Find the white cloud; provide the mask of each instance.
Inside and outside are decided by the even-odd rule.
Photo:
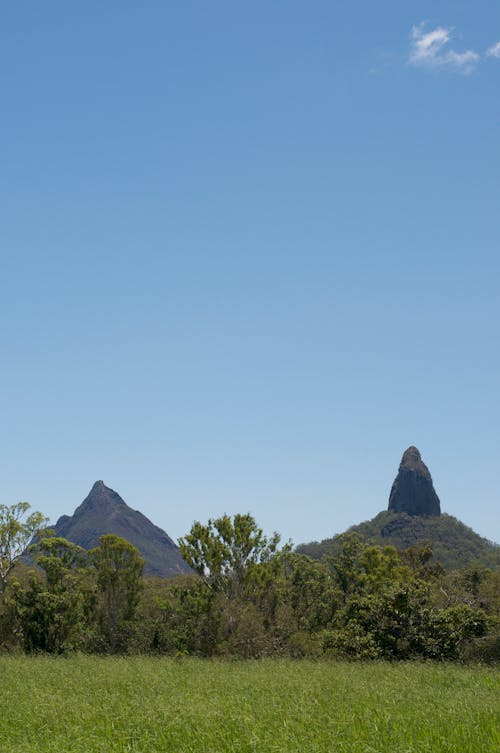
[[[488,49],[486,54],[491,57],[494,57],[500,59],[500,41],[498,42]]]
[[[447,68],[464,73],[472,73],[480,59],[480,55],[471,49],[460,53],[450,48],[449,44],[453,36],[451,28],[437,27],[429,31],[425,31],[425,23],[413,27],[410,34],[411,44],[409,59],[410,64],[420,67],[433,68]]]
[[[417,65],[430,63],[435,61],[444,45],[448,43],[450,39],[450,30],[440,27],[426,33],[424,32],[423,23],[412,28],[411,34],[412,46],[410,54],[410,62]]]

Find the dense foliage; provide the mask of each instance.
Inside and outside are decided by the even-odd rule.
[[[5,591],[9,574],[21,556],[32,539],[47,521],[40,512],[30,512],[30,506],[28,502],[20,502],[12,506],[0,505],[0,589],[2,593]]]
[[[351,527],[348,532],[357,534],[371,543],[383,546],[392,545],[400,551],[414,545],[431,541],[434,555],[447,569],[460,569],[468,567],[479,567],[500,570],[500,546],[480,536],[470,528],[452,516],[445,514],[438,516],[417,516],[399,512],[382,511],[372,519]],[[336,536],[322,541],[303,544],[297,550],[318,560],[326,554],[338,551],[342,541],[341,537]]]
[[[249,514],[210,520],[206,526],[196,522],[180,543],[180,551],[194,572],[171,579],[142,577],[144,561],[130,542],[113,535],[101,536],[99,546],[88,552],[60,537],[40,536],[37,546],[37,568],[18,562],[10,574],[0,604],[0,646],[11,651],[62,653],[77,651],[104,653],[152,653],[178,655],[258,657],[269,656],[410,659],[498,659],[500,592],[500,574],[482,567],[447,571],[434,559],[430,545],[414,546],[400,553],[392,546],[371,545],[352,533],[337,538],[335,549],[318,561],[280,544],[277,533],[268,539]]]

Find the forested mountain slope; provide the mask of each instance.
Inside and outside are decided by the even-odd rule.
[[[496,570],[500,569],[500,546],[480,536],[460,521],[452,516],[445,514],[437,516],[416,516],[401,512],[382,511],[372,519],[353,526],[348,529],[348,533],[356,533],[364,539],[378,545],[392,545],[401,551],[415,544],[429,541],[432,545],[434,556],[448,569],[455,569],[473,566],[481,566]],[[321,541],[298,545],[297,551],[319,560],[325,554],[336,551],[339,547],[339,540],[336,535]]]

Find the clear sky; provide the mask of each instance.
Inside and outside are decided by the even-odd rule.
[[[23,498],[52,518],[71,513],[100,478],[175,538],[187,532],[193,520],[249,510],[269,534],[276,529],[296,543],[330,536],[385,509],[401,455],[409,444],[417,445],[433,476],[442,507],[487,537],[500,541],[500,191],[500,4],[488,0],[433,2],[227,1],[15,1],[0,8],[0,223],[1,405],[0,502],[9,505]]]

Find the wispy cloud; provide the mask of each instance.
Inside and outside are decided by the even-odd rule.
[[[480,59],[480,54],[472,50],[467,50],[463,52],[458,52],[450,47],[450,43],[453,37],[453,29],[444,27],[437,27],[426,31],[424,22],[412,28],[410,36],[411,43],[409,59],[409,63],[415,66],[432,69],[446,68],[466,74],[471,73],[476,67]],[[500,48],[498,53],[500,58]]]
[[[497,43],[492,46],[488,49],[486,54],[490,57],[494,57],[500,59],[500,41],[497,42]]]

